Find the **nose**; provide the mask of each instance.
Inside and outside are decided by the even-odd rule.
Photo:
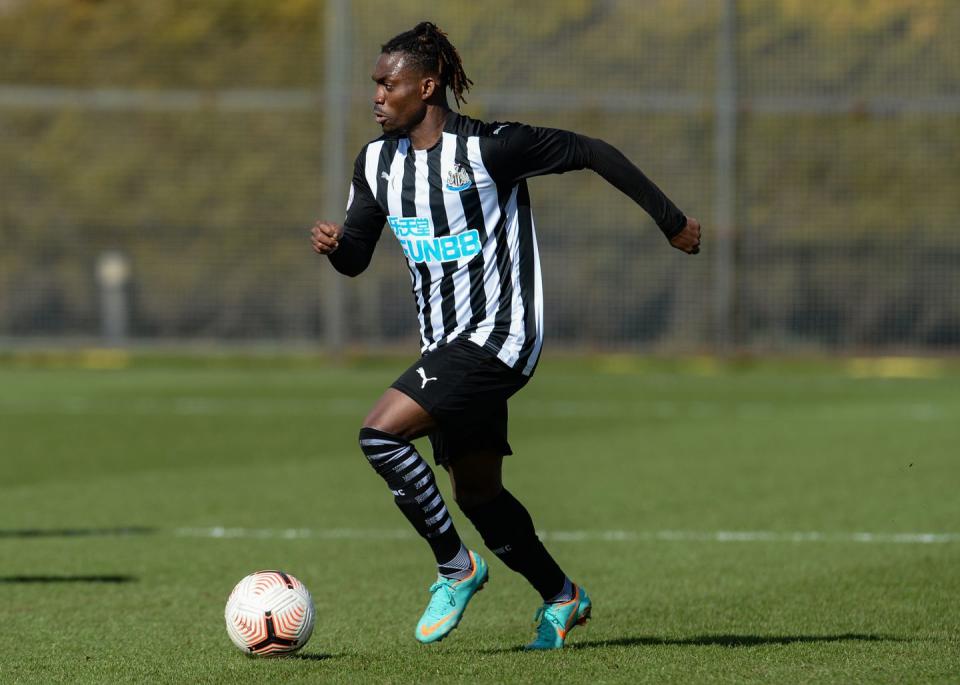
[[[373,102],[376,105],[382,105],[385,100],[385,92],[382,86],[377,86],[374,93]]]

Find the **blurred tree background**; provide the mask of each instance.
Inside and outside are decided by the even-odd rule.
[[[318,0],[0,0],[0,335],[9,340],[39,336],[95,336],[100,328],[94,263],[105,250],[121,250],[132,262],[130,333],[137,339],[317,339],[325,333],[320,276],[328,267],[310,253],[306,232],[316,217],[340,220],[345,198],[323,197],[324,122],[333,107],[347,110],[349,158],[379,132],[370,115],[369,71],[386,39],[428,17],[448,32],[476,84],[463,111],[473,116],[560,127],[604,138],[620,148],[705,227],[704,253],[692,259],[670,249],[646,215],[600,179],[585,172],[531,182],[546,289],[548,341],[595,347],[698,350],[715,346],[718,314],[710,305],[719,267],[711,255],[711,231],[717,199],[716,136],[717,59],[724,0],[559,0],[549,3],[387,3],[359,0],[350,4],[350,92],[343,102],[324,102],[325,4]],[[960,86],[960,4],[953,0],[739,0],[736,4],[735,74],[737,111],[732,308],[728,320],[733,346],[754,351],[957,350],[960,342]],[[415,340],[415,312],[400,251],[387,231],[370,272],[345,288],[349,341],[374,345]]]

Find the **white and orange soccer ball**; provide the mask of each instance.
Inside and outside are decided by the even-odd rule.
[[[226,628],[231,641],[245,653],[260,656],[289,654],[303,647],[309,639],[314,628],[315,612],[312,596],[303,583],[293,576],[282,571],[264,570],[246,576],[235,586],[228,599],[225,611]]]

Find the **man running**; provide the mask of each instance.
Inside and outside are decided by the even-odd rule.
[[[540,264],[526,178],[589,168],[634,200],[654,219],[673,247],[693,255],[699,251],[701,229],[696,219],[688,218],[620,152],[605,142],[566,131],[503,122],[483,123],[450,110],[445,92],[450,88],[458,107],[470,85],[457,50],[437,25],[424,22],[384,43],[372,76],[375,85],[372,113],[385,134],[366,145],[356,159],[344,225],[319,220],[311,230],[312,247],[342,273],[354,277],[366,269],[385,223],[398,239],[408,262],[420,324],[422,356],[378,399],[359,431],[360,448],[373,468],[384,478],[399,508],[433,551],[439,570],[430,601],[414,633],[421,643],[439,642],[457,626],[470,599],[488,580],[488,566],[481,556],[463,545],[430,468],[411,441],[429,435],[436,463],[449,473],[456,504],[477,529],[487,547],[508,567],[524,576],[542,597],[536,637],[527,649],[561,649],[570,630],[590,618],[591,600],[584,589],[571,581],[540,542],[527,509],[502,485],[502,459],[513,453],[507,440],[507,400],[531,378],[540,356],[543,332]]]

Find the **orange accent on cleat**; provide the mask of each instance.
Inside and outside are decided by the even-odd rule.
[[[431,599],[415,630],[415,638],[422,643],[430,643],[439,641],[452,631],[457,628],[463,613],[471,597],[485,585],[488,580],[488,568],[486,562],[477,554],[469,552],[473,565],[468,576],[459,580],[438,577],[437,581],[430,587]]]
[[[419,629],[420,633],[423,637],[429,637],[438,629],[445,624],[459,612],[456,611],[452,611],[438,621],[430,625],[421,625]]]
[[[591,616],[592,604],[590,599],[580,586],[575,586],[573,598],[565,602],[552,604],[547,602],[536,612],[535,621],[539,621],[537,628],[537,638],[525,647],[528,650],[561,649],[571,630],[576,626],[585,625]]]

